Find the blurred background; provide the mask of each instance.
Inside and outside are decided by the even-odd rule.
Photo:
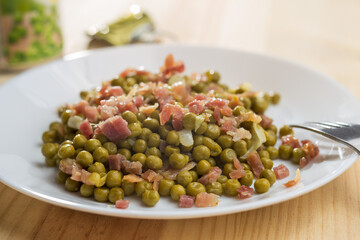
[[[358,80],[360,73],[360,29],[357,25],[360,21],[360,2],[356,0],[303,0],[299,1],[271,0],[254,1],[244,0],[176,0],[168,1],[164,0],[150,1],[140,0],[136,1],[126,0],[57,0],[1,0],[1,15],[2,52],[9,53],[9,37],[3,35],[20,22],[29,21],[33,26],[33,33],[25,33],[18,29],[17,37],[27,39],[38,34],[41,39],[52,39],[51,43],[40,40],[28,46],[30,50],[30,57],[19,54],[17,61],[27,58],[26,62],[31,58],[31,54],[38,45],[46,45],[45,53],[30,64],[24,64],[20,67],[7,66],[0,76],[0,83],[5,81],[19,71],[64,55],[83,50],[111,45],[109,41],[118,45],[133,42],[151,42],[202,45],[222,47],[274,55],[290,59],[307,65],[317,69],[336,79],[340,79],[345,86],[356,95],[360,96],[360,88],[353,88],[351,83]],[[32,20],[36,12],[23,13],[21,7],[34,7],[34,2],[44,5],[47,16],[43,19]],[[135,15],[139,9],[133,5],[137,4],[145,14],[146,19],[127,19],[131,6]],[[108,26],[112,23],[117,23],[110,33],[115,33],[110,36],[102,33],[109,33]],[[13,20],[9,20],[6,11],[13,8],[12,16]],[[99,30],[97,36],[92,35]],[[107,41],[102,40],[107,37]]]

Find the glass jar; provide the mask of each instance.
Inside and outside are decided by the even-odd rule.
[[[0,0],[0,48],[0,70],[21,70],[39,63],[61,55],[62,47],[62,42],[61,31],[58,24],[58,18],[56,0]]]

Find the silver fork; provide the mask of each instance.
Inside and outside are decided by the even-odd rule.
[[[302,124],[292,124],[288,126],[309,130],[320,134],[334,140],[342,143],[350,147],[360,155],[360,124],[347,123],[341,122],[306,122]]]

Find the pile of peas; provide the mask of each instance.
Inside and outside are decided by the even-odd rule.
[[[48,130],[43,133],[42,139],[44,143],[42,147],[42,153],[48,166],[59,166],[61,160],[69,158],[74,160],[84,169],[91,173],[92,179],[98,183],[94,186],[72,180],[68,174],[59,171],[57,177],[58,182],[65,185],[66,190],[73,192],[79,192],[84,197],[93,197],[96,201],[113,203],[127,196],[135,194],[140,197],[146,206],[154,206],[159,200],[160,196],[170,196],[173,200],[178,201],[181,195],[186,194],[194,197],[201,192],[213,193],[218,195],[237,196],[237,189],[242,185],[254,187],[257,193],[266,193],[276,180],[273,170],[273,160],[278,158],[285,159],[292,159],[296,164],[305,155],[304,151],[287,145],[282,145],[278,148],[274,147],[278,138],[278,129],[274,124],[265,129],[266,142],[257,150],[265,169],[261,173],[259,179],[254,180],[253,172],[246,159],[242,158],[247,152],[252,143],[252,139],[245,139],[235,142],[231,136],[221,132],[212,110],[206,109],[205,113],[211,116],[208,122],[203,121],[195,131],[197,116],[192,113],[186,113],[182,121],[183,128],[192,131],[194,142],[192,146],[181,145],[178,131],[174,130],[170,121],[164,125],[159,125],[159,109],[148,115],[126,111],[121,114],[122,118],[127,121],[131,134],[128,138],[115,143],[108,140],[103,134],[99,134],[88,140],[78,129],[71,128],[68,124],[69,118],[76,113],[71,107],[59,107],[58,113],[61,120],[51,123]],[[181,170],[174,180],[164,178],[160,181],[158,191],[153,190],[153,184],[145,180],[137,183],[133,183],[123,179],[124,175],[129,174],[123,170],[109,170],[108,161],[109,155],[118,154],[122,154],[129,161],[142,163],[144,173],[148,168],[157,171],[168,165],[173,169]],[[237,117],[243,112],[253,111],[257,114],[263,114],[270,104],[277,104],[281,97],[277,94],[254,94],[249,97],[242,97],[240,105],[232,108],[232,114]],[[208,82],[187,82],[190,86],[193,94],[197,93],[206,94],[209,83],[216,84],[231,94],[239,94],[250,91],[242,86],[237,89],[229,90],[227,86],[219,84],[220,76],[216,71],[208,71],[204,73],[207,77]],[[120,77],[109,82],[113,86],[121,86],[126,94],[136,84],[149,82],[146,76],[133,76],[125,78]],[[222,174],[216,182],[210,183],[205,186],[196,180],[207,174],[215,166],[222,168]],[[244,168],[246,175],[238,179],[231,179],[228,174],[235,170],[233,158],[238,158]],[[97,91],[81,92],[81,98],[91,102]],[[285,125],[279,132],[280,136],[293,134],[292,129]],[[196,162],[196,166],[189,170],[182,170],[187,163],[192,160]],[[151,105],[157,102],[154,95],[144,96]],[[253,123],[245,121],[239,126],[250,130]],[[224,92],[218,92],[215,97],[224,98]],[[165,148],[161,152],[160,143],[166,143]]]

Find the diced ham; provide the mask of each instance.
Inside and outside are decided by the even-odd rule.
[[[81,182],[83,182],[85,184],[90,185],[94,185],[94,183],[89,181],[88,182],[88,178],[91,174],[91,173],[83,169],[82,168],[81,177]]]
[[[213,207],[218,205],[218,195],[211,193],[202,192],[196,195],[195,205],[198,207]]]
[[[301,169],[297,169],[296,171],[296,175],[294,179],[287,182],[288,183],[283,184],[284,186],[288,188],[293,186],[299,183],[301,179],[300,170]]]
[[[273,170],[276,176],[276,180],[277,179],[279,180],[289,176],[289,171],[287,167],[283,164],[281,164],[278,166],[273,168]]]
[[[129,205],[129,201],[128,200],[124,200],[120,199],[121,200],[117,200],[115,203],[115,207],[119,209],[127,209]]]
[[[195,197],[194,197],[187,195],[181,195],[179,200],[178,205],[181,208],[190,208],[194,205]]]
[[[221,114],[225,115],[223,116],[228,116],[228,117],[232,116],[232,109],[230,107],[227,107],[220,109]]]
[[[172,95],[176,100],[182,102],[180,103],[186,104],[192,100],[191,93],[191,88],[182,81],[181,81],[174,83],[172,86]]]
[[[86,107],[90,105],[89,104],[87,101],[83,100],[78,103],[74,105],[73,106],[74,110],[75,109],[76,114],[84,114],[85,110]]]
[[[316,157],[319,153],[319,149],[312,141],[308,140],[305,140],[301,141],[302,145],[303,145],[302,148],[303,148],[305,152],[305,156],[309,161]]]
[[[244,199],[252,197],[254,193],[254,190],[251,188],[247,186],[243,185],[237,189],[238,195],[238,196],[240,199]]]
[[[119,96],[123,94],[124,93],[122,88],[119,86],[112,86],[107,89],[109,97],[110,96]]]
[[[170,180],[176,180],[176,177],[180,171],[185,170],[190,170],[196,166],[196,163],[191,161],[192,162],[187,163],[183,168],[179,170],[180,169],[170,169],[163,171],[159,171],[159,172],[165,179]]]
[[[98,125],[98,127],[105,136],[111,141],[116,143],[130,136],[131,132],[128,127],[128,123],[120,116],[114,116],[102,122]]]
[[[143,105],[143,100],[144,100],[143,96],[139,95],[134,97],[133,97],[132,101],[135,105],[135,106],[139,108],[139,107]]]
[[[151,74],[151,73],[142,69],[128,68],[126,69],[122,72],[121,71],[120,76],[126,78],[124,77],[129,77],[137,75],[138,76],[147,76]]]
[[[264,167],[261,161],[259,154],[255,151],[254,151],[250,153],[247,158],[247,162],[250,166],[253,172],[255,177],[258,178],[259,178],[261,171],[264,170]]]
[[[247,111],[249,112],[240,112],[240,116],[235,117],[235,119],[237,122],[239,124],[245,121],[250,121],[256,123],[260,123],[262,119],[261,118],[260,116],[251,111]]]
[[[228,107],[228,105],[229,101],[225,99],[217,98],[211,98],[206,104],[207,107],[212,108],[218,107],[220,109],[224,109]]]
[[[160,72],[161,72],[166,76],[170,76],[175,73],[180,73],[184,71],[185,67],[183,62],[181,61],[179,61],[175,62],[172,54],[170,54],[166,57],[164,66],[160,68]]]
[[[184,115],[183,109],[179,106],[178,105],[166,104],[160,113],[160,124],[163,125],[170,120],[171,115],[172,117],[172,124],[175,130],[181,130],[182,128],[182,118],[183,120],[185,113]]]
[[[233,162],[235,169],[243,170],[245,168],[243,166],[237,158],[235,158],[234,157]]]
[[[231,131],[235,128],[234,127],[233,125],[235,120],[230,118],[223,118],[222,120],[221,118],[220,125],[221,123],[220,129],[221,131],[227,133],[225,132]]]
[[[214,117],[217,122],[220,123],[221,117],[220,109],[217,107],[215,107],[214,112]]]
[[[83,135],[88,139],[90,139],[93,133],[93,130],[88,120],[89,119],[86,119],[80,124],[79,129],[82,135]]]
[[[75,159],[72,159],[68,158],[60,161],[59,168],[61,171],[69,175],[73,174],[72,173],[73,168],[76,168],[81,170],[83,168],[78,164],[76,163]]]
[[[292,135],[287,135],[282,137],[282,144],[291,146],[293,148],[299,148],[301,147],[299,142],[297,138],[296,138]]]
[[[100,117],[102,121],[103,119],[103,121],[114,116],[118,113],[118,108],[116,106],[112,106],[104,105],[103,106],[99,106],[100,112]]]
[[[93,123],[97,122],[99,113],[98,112],[97,108],[92,106],[86,106],[84,110],[84,114],[87,119],[91,122]]]
[[[138,109],[134,103],[135,102],[129,101],[125,102],[119,102],[118,106],[117,104],[117,108],[118,108],[120,113],[122,113],[126,111],[130,111],[134,113],[137,113],[138,111]]]
[[[128,174],[124,176],[123,179],[124,180],[126,180],[132,183],[135,183],[143,181],[144,180],[140,177],[134,174]]]
[[[238,179],[246,175],[245,171],[243,170],[238,169],[231,171],[229,174],[229,175],[231,179]]]
[[[154,182],[159,174],[154,171],[150,169],[149,169],[144,173],[142,174],[142,178],[148,181],[148,182],[152,182],[150,183]]]
[[[84,169],[73,167],[72,169],[72,173],[70,178],[75,181],[81,182],[82,170]]]
[[[132,162],[128,160],[122,160],[121,163],[121,168],[125,170],[126,172],[131,173],[138,175],[141,175],[142,171],[142,164],[139,162]]]
[[[220,176],[222,172],[222,171],[219,167],[215,166],[216,167],[211,168],[209,172],[210,173],[208,173],[204,175],[199,179],[198,178],[198,182],[203,183],[201,184],[206,185],[210,183],[216,182],[217,180]]]
[[[262,119],[260,123],[261,126],[265,129],[267,129],[272,125],[273,119],[263,114],[260,114],[261,119]]]
[[[189,111],[193,113],[199,115],[197,114],[201,114],[205,109],[205,101],[199,100],[194,100],[188,104],[188,107]]]
[[[109,155],[108,162],[109,166],[109,170],[120,170],[121,168],[121,162],[125,160],[126,160],[125,156],[124,156],[121,154],[117,154],[115,155]]]
[[[168,89],[163,86],[158,86],[152,90],[155,97],[158,101],[160,105],[160,110],[162,110],[165,105],[168,104],[174,104],[175,102]]]
[[[302,157],[299,161],[299,165],[300,169],[304,167],[308,164],[309,160],[305,157]]]
[[[159,106],[159,104],[157,103],[153,104],[155,105],[141,106],[140,106],[139,110],[140,112],[145,114],[148,115],[155,111]]]
[[[247,130],[243,128],[234,128],[231,130],[226,132],[226,134],[233,137],[233,141],[235,142],[239,141],[243,139],[251,139],[252,136],[250,132]]]

